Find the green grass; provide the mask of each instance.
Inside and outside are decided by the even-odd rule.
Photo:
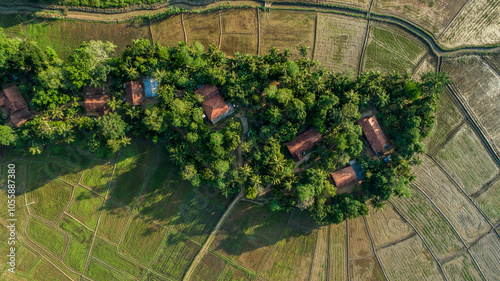
[[[485,214],[490,220],[493,224],[497,223],[500,219],[500,180],[496,180],[488,189],[480,194],[475,200],[479,207]]]
[[[219,277],[222,273],[226,265],[226,261],[218,257],[211,252],[207,252],[207,253],[201,260],[193,272],[191,276],[191,280],[208,281],[217,281]]]
[[[98,235],[103,237],[112,242],[117,243],[121,234],[124,230],[128,215],[129,215],[127,210],[123,208],[108,202],[106,202],[105,208],[103,212],[98,230]]]
[[[27,33],[30,40],[37,41],[39,46],[43,49],[47,46],[51,46],[59,55],[61,58],[65,58],[70,54],[85,41],[95,40],[112,41],[117,47],[115,51],[117,54],[124,50],[125,46],[131,43],[132,39],[145,38],[150,38],[148,27],[140,22],[128,23],[112,23],[92,22],[68,20],[46,20],[36,19],[27,22]]]
[[[39,245],[45,248],[51,252],[56,256],[61,258],[65,247],[67,242],[67,238],[64,234],[57,230],[52,226],[50,226],[36,219],[31,218],[27,230],[29,238]]]
[[[69,164],[83,169],[87,168],[90,164],[94,156],[92,153],[85,151],[73,146],[67,145],[51,145],[47,148],[49,149],[49,154],[51,159],[53,158],[60,159]]]
[[[22,273],[27,274],[35,265],[40,259],[40,256],[29,249],[25,246],[23,245],[19,247],[18,247],[16,251],[16,270]]]
[[[463,245],[453,230],[445,220],[443,216],[437,212],[425,197],[418,191],[412,188],[412,194],[411,198],[407,198],[401,199],[396,197],[391,200],[399,211],[413,224],[433,252],[437,257],[439,259],[449,256],[463,249]]]
[[[58,178],[63,180],[72,184],[76,184],[79,181],[82,171],[81,169],[75,167],[71,167],[64,163],[53,161],[48,161],[45,166],[45,167],[47,174],[53,178]]]
[[[130,160],[125,160],[118,163],[116,168],[115,175],[115,179],[116,183],[113,188],[111,192],[111,196],[118,201],[126,205],[130,205],[136,197],[144,184],[148,168],[144,165],[134,162]]]
[[[475,192],[480,189],[483,185],[497,174],[499,170],[487,151],[483,146],[480,140],[475,134],[471,127],[467,125],[461,128],[453,138],[437,153],[436,158],[459,184],[470,194]]]
[[[95,229],[97,223],[104,199],[100,197],[88,190],[77,185],[74,193],[72,202],[67,212],[85,224],[91,229]]]
[[[218,280],[223,281],[248,281],[255,280],[257,279],[253,276],[229,264],[227,264],[224,271],[220,276]]]
[[[83,272],[84,267],[86,258],[90,249],[90,245],[92,241],[93,234],[87,229],[73,219],[65,215],[59,223],[58,226],[67,233],[71,236],[69,247],[65,257],[65,263],[70,267],[74,269],[79,272]]]
[[[431,154],[436,153],[440,145],[444,142],[446,138],[452,130],[464,120],[462,113],[453,101],[448,92],[446,92],[440,95],[439,106],[436,115],[436,122],[432,132],[430,136],[426,141],[427,147],[427,151]]]
[[[71,198],[71,193],[73,187],[59,180],[52,180],[44,185],[34,189],[29,189],[27,196],[28,202],[36,202],[30,206],[30,207],[34,213],[48,220],[55,221],[63,211]],[[30,174],[33,172],[30,168]]]
[[[132,221],[125,235],[125,239],[121,245],[119,250],[126,255],[130,255],[145,264],[149,264],[152,259],[154,254],[161,244],[163,237],[165,236],[166,230],[157,226],[144,221],[138,217],[135,217]]]
[[[0,26],[7,35],[11,37],[16,37],[25,38],[26,36],[26,32],[24,26],[23,28],[23,23],[26,19],[24,16],[19,14],[20,15],[2,15],[0,18]]]
[[[372,40],[368,45],[366,49],[365,60],[365,70],[378,70],[386,72],[394,71],[403,73],[410,72],[416,65],[420,56],[425,52],[425,48],[420,42],[415,39],[410,37],[401,31],[392,28],[371,26],[371,32]]]
[[[109,183],[112,172],[114,167],[109,164],[101,164],[94,161],[89,169],[85,170],[81,180],[81,184],[93,190],[98,193],[103,194],[105,193]]]
[[[31,278],[28,280],[41,281],[45,281],[49,280],[54,281],[62,281],[71,280],[62,273],[55,267],[44,259],[42,259],[31,272]]]
[[[186,196],[184,200],[179,206],[176,213],[173,218],[169,223],[169,225],[174,227],[178,231],[186,235],[192,240],[201,244],[206,239],[222,214],[223,211],[213,206],[204,198],[198,195],[193,191]]]
[[[88,268],[85,275],[95,280],[117,281],[132,280],[136,280],[136,279],[130,276],[125,275],[104,265],[93,259],[91,259],[89,263]]]
[[[470,255],[468,254],[462,254],[443,264],[443,268],[446,274],[450,280],[465,280],[469,281],[482,280],[481,276]]]
[[[193,259],[200,249],[200,247],[192,242],[178,235],[171,233],[163,244],[155,262],[152,266],[154,270],[168,277],[178,280],[182,279],[183,276]]]
[[[143,268],[136,264],[127,260],[118,254],[116,247],[109,244],[103,240],[99,238],[97,238],[94,244],[94,247],[91,255],[98,259],[120,271],[125,272],[133,276],[140,277],[143,273]]]

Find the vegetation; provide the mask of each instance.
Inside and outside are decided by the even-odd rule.
[[[353,79],[318,68],[318,63],[309,59],[308,48],[304,46],[300,48],[299,56],[292,62],[289,49],[281,52],[274,48],[264,56],[235,54],[232,59],[212,45],[207,52],[199,42],[190,46],[182,42],[175,47],[164,47],[144,39],[132,41],[118,57],[111,57],[115,45],[96,41],[85,42],[71,54],[64,65],[52,49],[41,50],[34,42],[11,39],[2,34],[0,43],[4,51],[0,70],[7,82],[21,81],[19,87],[39,114],[15,131],[13,146],[39,155],[47,144],[70,143],[92,151],[106,151],[111,154],[128,145],[134,136],[145,136],[155,142],[164,143],[170,156],[181,168],[180,175],[194,186],[210,186],[225,196],[243,191],[247,198],[253,199],[266,187],[273,189],[274,198],[270,205],[272,210],[308,209],[317,222],[335,223],[369,213],[366,203],[370,198],[375,207],[381,207],[393,196],[409,196],[408,184],[414,179],[410,166],[419,163],[416,154],[424,151],[423,139],[429,135],[433,126],[438,97],[448,79],[442,74],[424,74],[421,82],[412,81],[408,75],[365,73]],[[218,85],[226,100],[241,107],[240,112],[249,118],[249,132],[243,143],[241,137],[241,124],[231,117],[213,126],[204,120],[203,110],[199,105],[203,98],[193,93],[199,85],[208,84]],[[370,159],[363,151],[364,146],[361,128],[356,122],[365,110],[376,110],[386,133],[393,140],[395,149],[391,151],[391,161],[386,163],[376,158]],[[123,103],[123,82],[152,76],[160,80],[159,103],[144,109]],[[327,181],[330,173],[343,166],[352,158],[358,158],[366,178],[361,190],[352,194],[335,195],[336,188]],[[314,126],[325,139],[314,150],[305,167],[297,170],[285,147],[285,143],[292,140],[301,132]],[[96,119],[83,114],[78,102],[83,96],[77,93],[85,86],[100,86],[108,83],[112,97],[108,103],[110,113]],[[95,179],[92,173],[85,173],[81,183],[90,188],[97,187],[103,192],[108,178],[101,167],[95,165],[94,170],[100,179]],[[237,147],[241,147],[241,163],[237,162]],[[187,93],[181,98],[176,97],[178,89]],[[333,197],[327,202],[327,194]]]

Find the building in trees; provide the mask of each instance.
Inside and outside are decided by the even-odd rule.
[[[84,100],[85,109],[88,115],[95,115],[92,113],[97,113],[97,115],[101,116],[108,113],[109,111],[108,100],[109,102],[109,96],[102,94],[93,94],[91,95],[85,95],[85,102]]]
[[[125,88],[125,98],[126,102],[127,102],[133,106],[142,105],[144,102],[144,93],[143,88],[140,82],[138,81],[131,81],[126,83],[122,86]]]
[[[7,110],[10,117],[11,122],[14,126],[19,127],[32,117],[32,115],[28,108],[28,105],[16,86],[13,86],[3,90],[0,94],[0,106],[4,106]]]
[[[200,95],[204,100],[201,105],[208,119],[214,124],[235,112],[233,106],[225,101],[219,91],[217,87],[212,85],[207,84],[196,90],[194,93]]]
[[[351,191],[350,188],[355,186],[359,184],[363,178],[361,169],[354,159],[349,162],[350,166],[340,169],[331,174],[333,180],[337,189],[337,194],[346,193]]]
[[[151,78],[148,78],[143,80],[145,96],[147,98],[155,97],[158,96],[159,80]]]
[[[386,149],[389,148],[389,143],[375,116],[365,118],[359,121],[359,123],[362,128],[362,130],[375,154],[378,155]]]
[[[297,136],[293,141],[286,143],[286,145],[291,154],[293,158],[296,162],[302,160],[305,154],[305,152],[323,140],[323,138],[319,132],[315,128],[311,128]]]

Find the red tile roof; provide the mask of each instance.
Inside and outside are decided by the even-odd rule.
[[[300,161],[303,157],[303,153],[315,145],[323,140],[323,139],[319,132],[316,129],[312,128],[299,135],[292,141],[285,144],[292,155],[295,161]]]
[[[124,84],[125,90],[125,98],[127,102],[134,106],[138,105],[142,105],[144,101],[144,95],[143,88],[140,82],[138,81],[132,81]]]
[[[368,140],[374,152],[377,154],[384,150],[389,144],[387,139],[378,122],[374,115],[373,116],[359,121],[360,126],[361,125],[363,132]]]
[[[32,116],[31,112],[27,109],[29,108],[24,108],[20,110],[19,110],[14,113],[10,115],[10,121],[17,127],[21,126],[23,124],[31,118]]]
[[[358,179],[355,171],[353,167],[352,166],[348,166],[333,173],[331,175],[334,181],[337,188],[342,188],[350,186],[358,182]]]
[[[102,115],[108,113],[109,109],[107,103],[109,99],[110,98],[106,95],[100,95],[97,94],[93,95],[85,95],[85,100],[84,102],[86,111],[89,112],[98,112]]]
[[[2,91],[1,96],[3,96],[4,101],[4,105],[7,109],[9,111],[9,115],[11,115],[17,111],[28,107],[28,105],[21,94],[16,86],[12,86]]]
[[[233,108],[229,104],[225,102],[217,87],[212,85],[206,84],[208,85],[203,86],[195,91],[194,93],[203,96],[204,100],[201,105],[208,119],[213,123],[217,122],[233,111]]]

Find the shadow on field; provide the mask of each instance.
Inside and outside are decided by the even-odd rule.
[[[108,228],[112,231],[121,232],[126,224],[132,207],[137,213],[126,231],[136,237],[153,237],[166,228],[173,228],[176,238],[170,236],[168,244],[185,244],[188,239],[200,244],[205,241],[235,196],[225,198],[216,191],[208,187],[194,188],[180,177],[178,168],[169,158],[163,145],[156,145],[144,140],[140,140],[133,143],[117,155],[108,155],[102,151],[91,153],[72,146],[62,145],[49,146],[41,155],[34,156],[18,151],[0,149],[4,179],[8,162],[19,164],[18,173],[26,174],[25,179],[18,177],[18,182],[26,181],[28,200],[37,202],[38,206],[30,207],[34,213],[43,217],[58,216],[63,212],[67,204],[71,204],[69,210],[79,210],[73,214],[82,224],[92,225],[102,210],[100,228]],[[232,255],[240,255],[248,252],[263,251],[283,240],[310,235],[318,227],[305,212],[295,211],[290,213],[280,212],[272,212],[267,205],[261,206],[246,202],[240,201],[223,224],[212,244],[213,249]],[[56,203],[49,211],[43,201],[49,199]],[[108,198],[103,205],[103,200],[109,187]],[[77,187],[72,198],[72,186]],[[116,172],[112,178],[113,168]]]

